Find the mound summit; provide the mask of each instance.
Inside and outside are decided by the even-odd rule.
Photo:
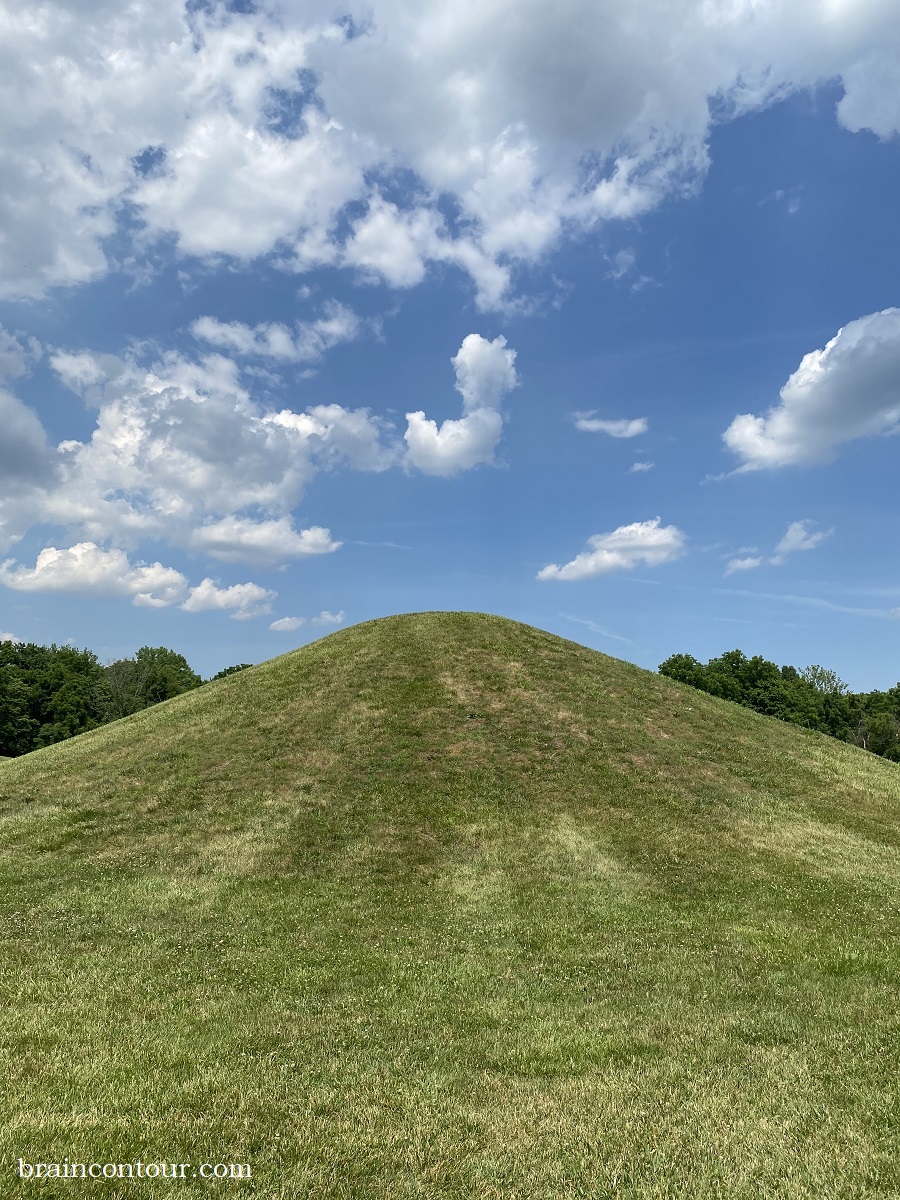
[[[896,1103],[900,768],[861,750],[747,711],[531,627],[479,613],[425,613],[367,622],[59,745],[0,764],[2,1047],[7,1094],[1,1165],[24,1161],[251,1163],[240,1194],[264,1197],[771,1197],[888,1196],[900,1193]],[[108,1183],[74,1183],[82,1195],[111,1195]],[[172,1184],[142,1182],[141,1196],[169,1195]],[[209,1184],[186,1178],[178,1192],[198,1196]]]

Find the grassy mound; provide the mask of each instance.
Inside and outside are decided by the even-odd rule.
[[[851,1197],[900,1195],[897,1103],[900,853],[900,768],[865,752],[752,713],[556,637],[494,616],[427,613],[369,622],[57,746],[0,765],[0,965],[4,1195],[206,1195],[200,1164],[250,1163],[240,1196],[396,1200],[419,1198]],[[17,1178],[17,1159],[32,1163],[191,1163],[182,1182],[25,1182]]]

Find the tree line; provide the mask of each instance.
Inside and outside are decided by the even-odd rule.
[[[8,642],[0,642],[0,757],[16,757],[142,710],[209,682],[193,671],[184,656],[166,647],[143,647],[132,657],[102,665],[94,652],[63,646]],[[703,664],[688,654],[674,654],[658,667],[661,674],[715,696],[846,741],[900,763],[900,683],[885,692],[853,693],[834,671],[815,665],[799,670],[791,665],[780,667],[758,655],[748,659],[741,650],[732,650]],[[240,663],[218,672],[212,679],[220,679],[251,664]]]
[[[0,641],[0,757],[15,757],[64,740],[203,685],[206,681],[193,671],[184,656],[166,647],[142,647],[131,659],[122,659],[102,665],[94,652],[63,646]],[[221,671],[211,678],[218,679],[251,664],[238,664]]]
[[[675,654],[659,666],[661,674],[715,696],[735,702],[759,712],[830,735],[900,763],[900,683],[886,691],[853,693],[834,671],[815,664],[800,670],[792,666],[778,666],[758,655],[748,659],[741,650],[732,650],[703,664],[688,654]]]

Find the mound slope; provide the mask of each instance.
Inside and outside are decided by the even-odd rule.
[[[274,1197],[876,1196],[900,1191],[895,1095],[900,770],[893,763],[717,700],[533,628],[483,614],[426,613],[368,622],[58,746],[0,765],[0,908],[8,930],[1,965],[6,1018],[2,1032],[10,1106],[3,1160],[238,1162],[253,1166],[241,1194]],[[183,1193],[207,1188],[200,1178],[178,1184]]]

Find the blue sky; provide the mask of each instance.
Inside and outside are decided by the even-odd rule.
[[[859,690],[891,687],[900,677],[900,588],[895,541],[900,384],[900,24],[887,0],[643,4],[596,0],[351,4],[133,4],[48,0],[25,9],[5,5],[0,143],[0,634],[41,643],[72,641],[111,661],[147,644],[175,647],[205,676],[235,661],[261,661],[344,625],[405,610],[464,609],[506,614],[651,668],[676,651],[706,658],[734,647],[800,666],[821,662]]]

